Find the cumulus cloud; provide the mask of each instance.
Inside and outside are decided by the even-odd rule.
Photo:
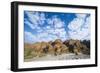
[[[25,12],[30,22],[34,25],[38,25],[39,15],[39,14],[40,13],[36,12],[27,11]]]
[[[79,18],[75,18],[74,20],[73,18],[73,21],[69,23],[68,27],[69,29],[74,31],[75,30],[79,29],[84,23],[84,20]]]
[[[83,14],[81,13],[82,14],[79,13],[75,15],[77,16],[76,17],[80,19],[86,19],[84,18],[88,15],[87,14]]]
[[[44,32],[43,33],[35,34],[35,35],[28,31],[25,31],[24,33],[25,39],[24,37],[25,43],[31,43],[38,42],[47,41],[47,42],[53,39],[52,37],[49,37],[48,33]]]
[[[67,39],[67,35],[64,25],[65,27],[65,22],[61,20],[61,19],[56,16],[52,16],[54,17],[47,19],[49,26],[48,25],[46,30],[49,34],[53,34],[52,35],[57,37],[58,39],[62,39],[63,40]]]
[[[41,13],[39,17],[39,24],[42,25],[45,23],[46,18],[44,17],[46,17],[44,13]]]
[[[25,31],[24,35],[25,37],[24,41],[25,39],[25,43],[29,43],[40,42],[44,41],[47,42],[52,40],[53,41],[58,38],[56,37],[58,36],[51,34],[46,33],[48,32],[44,32],[37,34],[35,34],[35,35],[30,32],[26,31]]]
[[[24,31],[24,37],[25,35],[24,41],[27,43],[31,43],[36,41],[37,40],[33,39],[37,37],[30,32],[26,31]]]
[[[33,12],[34,13],[30,12],[26,14],[29,14],[27,15],[29,20],[31,21],[27,21],[27,19],[24,23],[28,25],[30,27],[32,28],[30,29],[35,29],[37,33],[33,35],[31,32],[25,32],[25,38],[26,36],[25,40],[33,42],[49,41],[52,41],[56,39],[60,39],[64,40],[68,38],[67,37],[66,31],[64,27],[65,23],[59,18],[56,16],[54,16],[50,18],[46,18],[44,13],[39,13],[41,14],[37,13]],[[45,23],[46,22],[47,22],[46,26],[42,26],[44,27],[40,26]]]
[[[56,16],[51,17],[53,18],[47,19],[48,24],[49,24],[54,28],[60,28],[64,27],[64,23],[61,19]]]
[[[27,15],[27,19],[25,20],[25,24],[29,24],[28,25],[31,29],[35,29],[39,28],[39,25],[43,25],[45,22],[45,15],[46,14],[37,12],[33,11],[35,12],[27,11],[24,13]]]
[[[50,41],[54,41],[56,39],[60,39],[64,41],[65,40],[70,38],[71,39],[77,39],[82,40],[86,39],[86,40],[90,39],[90,16],[87,17],[87,14],[75,14],[76,17],[69,23],[66,24],[61,18],[56,15],[53,15],[48,18],[46,17],[46,13],[42,12],[38,12],[32,11],[34,12],[28,11],[25,12],[25,13],[27,17],[25,18],[24,19],[24,24],[29,26],[31,28],[28,28],[32,30],[31,31],[26,29],[25,30],[24,34],[25,38],[24,41],[30,43],[37,42],[48,41],[46,42]],[[67,27],[68,29],[65,28]]]
[[[85,40],[90,40],[90,16],[87,17],[87,14],[76,14],[76,18],[75,18],[68,24],[68,28],[71,29],[67,32],[69,33],[69,37],[72,39]]]
[[[37,25],[33,25],[32,23],[27,20],[25,20],[24,23],[28,25],[31,29],[33,29],[37,28]]]

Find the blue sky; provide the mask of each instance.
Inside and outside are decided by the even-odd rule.
[[[56,39],[61,39],[62,41],[70,39],[86,40],[90,40],[90,14],[82,13],[83,14],[75,13],[64,13],[52,12],[48,12],[32,11],[24,11],[24,39],[26,43],[31,43],[45,41],[54,41]]]

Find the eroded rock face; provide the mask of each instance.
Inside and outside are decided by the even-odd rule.
[[[34,43],[32,49],[33,47],[33,49],[35,52],[37,57],[39,57],[43,56],[47,54],[54,54],[54,49],[52,45],[47,42],[39,42],[41,43],[37,42],[39,43]]]
[[[69,52],[74,53],[77,55],[80,53],[86,54],[90,54],[90,51],[88,47],[78,40],[71,40],[73,39],[64,41],[64,43],[67,47],[68,45],[69,51]],[[90,44],[89,43],[89,45],[90,45]]]
[[[43,53],[42,55],[43,50],[41,46],[42,44],[39,42],[35,43],[34,43],[32,48],[33,50],[33,55],[36,55],[34,56],[39,57],[43,55]]]
[[[54,42],[54,44],[60,43],[58,44],[63,44],[63,43],[60,39],[56,39]]]
[[[59,55],[63,53],[68,53],[69,51],[67,46],[63,44],[63,42],[59,39],[58,39],[54,41],[54,45],[53,46],[55,50],[55,55]]]
[[[69,53],[69,51],[68,47],[64,44],[62,44],[61,49],[62,49],[62,53]]]
[[[33,44],[25,44],[25,48],[26,52],[27,52],[27,50],[30,52],[26,53],[26,55],[28,54],[33,56],[34,57],[38,57],[45,56],[47,54],[56,55],[54,56],[59,55],[60,55],[64,53],[67,53],[65,54],[69,53],[73,53],[77,55],[80,53],[86,54],[90,54],[90,48],[86,47],[88,46],[84,44],[86,42],[83,42],[83,43],[78,40],[71,40],[73,39],[69,40],[64,41],[64,42],[59,39],[57,39],[53,42],[54,41],[44,42],[37,42]]]

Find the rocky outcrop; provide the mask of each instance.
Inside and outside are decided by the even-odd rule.
[[[68,53],[68,47],[64,44],[63,43],[60,39],[56,39],[58,40],[55,40],[53,45],[55,52],[54,53],[55,55],[59,55],[63,53]]]
[[[83,44],[81,41],[77,40],[71,40],[73,39],[64,41],[64,43],[67,47],[68,45],[69,51],[69,52],[74,53],[77,55],[80,53],[86,54],[90,54],[90,48],[86,46],[89,45],[90,45],[90,43],[86,44]]]
[[[45,54],[50,54],[56,56],[56,55],[60,55],[64,53],[67,53],[65,54],[70,53],[75,53],[73,54],[77,55],[81,53],[90,55],[88,54],[90,54],[90,50],[89,45],[91,44],[86,44],[87,42],[86,41],[84,42],[77,40],[71,40],[73,39],[69,40],[63,41],[59,39],[54,40],[56,41],[42,42],[37,42],[33,44],[25,44],[25,50],[28,50],[29,52],[26,51],[25,53],[25,57],[27,54],[32,56],[33,57],[39,57],[47,55]]]

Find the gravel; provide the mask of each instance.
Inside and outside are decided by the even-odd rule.
[[[72,53],[68,53],[70,54],[66,54],[58,55],[56,56],[47,54],[46,56],[40,57],[35,57],[31,59],[26,59],[23,61],[28,62],[41,61],[47,61],[56,60],[54,61],[59,60],[74,60],[79,59],[77,60],[82,59],[89,59],[90,57],[90,55],[82,54],[81,53],[77,55],[76,55]]]

